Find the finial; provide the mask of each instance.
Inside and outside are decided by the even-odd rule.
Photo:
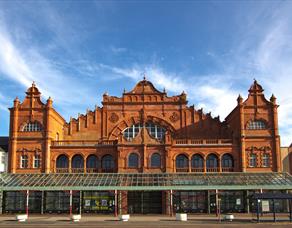
[[[165,94],[166,92],[166,90],[164,86],[163,91]]]
[[[37,86],[35,85],[35,81],[33,81],[32,86],[33,87]]]
[[[146,75],[145,71],[140,74],[143,75],[143,80],[146,81]]]
[[[241,104],[243,100],[242,95],[241,97],[240,93],[237,99],[238,103]]]
[[[17,107],[18,106],[20,102],[17,96],[14,101],[14,106]]]
[[[47,100],[47,105],[48,107],[52,107],[52,105],[53,101],[51,97],[49,95],[49,98]]]
[[[274,104],[276,104],[276,98],[273,93],[270,99],[270,103],[271,102]]]

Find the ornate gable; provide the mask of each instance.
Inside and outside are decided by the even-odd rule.
[[[144,78],[142,81],[138,82],[132,91],[123,94],[126,94],[124,95],[131,94],[155,94],[159,95],[166,94],[165,92],[161,92],[155,88],[153,84],[149,81],[148,81]]]

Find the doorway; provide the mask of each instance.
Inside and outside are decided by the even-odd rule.
[[[162,192],[160,191],[129,191],[128,194],[128,213],[131,214],[161,214],[162,212]]]

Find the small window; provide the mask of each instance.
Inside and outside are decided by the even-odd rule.
[[[252,121],[250,121],[247,126],[247,129],[250,130],[257,130],[266,129],[266,125],[264,121],[256,120]]]
[[[265,154],[267,153],[263,154],[263,156],[262,163],[263,167],[269,167],[270,165],[270,158],[269,154]]]
[[[218,159],[216,155],[212,154],[208,155],[206,162],[207,169],[208,168],[217,168],[218,166]]]
[[[256,155],[255,154],[251,154],[249,160],[249,167],[256,167],[257,165],[256,159]]]
[[[233,159],[231,155],[229,154],[224,154],[222,158],[222,167],[225,168],[229,168],[233,167]]]
[[[33,165],[34,163],[34,168],[40,168],[41,160],[41,156],[39,155],[35,155],[34,157],[34,161]]]
[[[197,154],[193,156],[192,159],[192,163],[191,161],[192,168],[203,168],[204,166],[204,161],[201,155]]]
[[[26,132],[33,132],[42,131],[42,127],[40,123],[36,121],[34,122],[30,122],[26,124],[23,128],[23,131]]]
[[[176,167],[179,168],[188,168],[189,166],[189,161],[187,156],[183,154],[181,154],[177,156],[176,159]]]
[[[106,155],[102,157],[102,169],[107,170],[113,169],[114,167],[114,161],[112,155]]]
[[[160,168],[161,166],[161,158],[160,154],[156,153],[154,153],[151,157],[151,167],[154,168]]]
[[[21,155],[20,168],[28,168],[28,156],[26,155]]]
[[[131,153],[128,159],[128,167],[133,168],[138,168],[139,164],[139,156],[135,153]]]

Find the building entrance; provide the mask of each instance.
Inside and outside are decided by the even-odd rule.
[[[129,191],[128,194],[128,213],[133,214],[161,214],[162,212],[162,192],[160,191]]]

